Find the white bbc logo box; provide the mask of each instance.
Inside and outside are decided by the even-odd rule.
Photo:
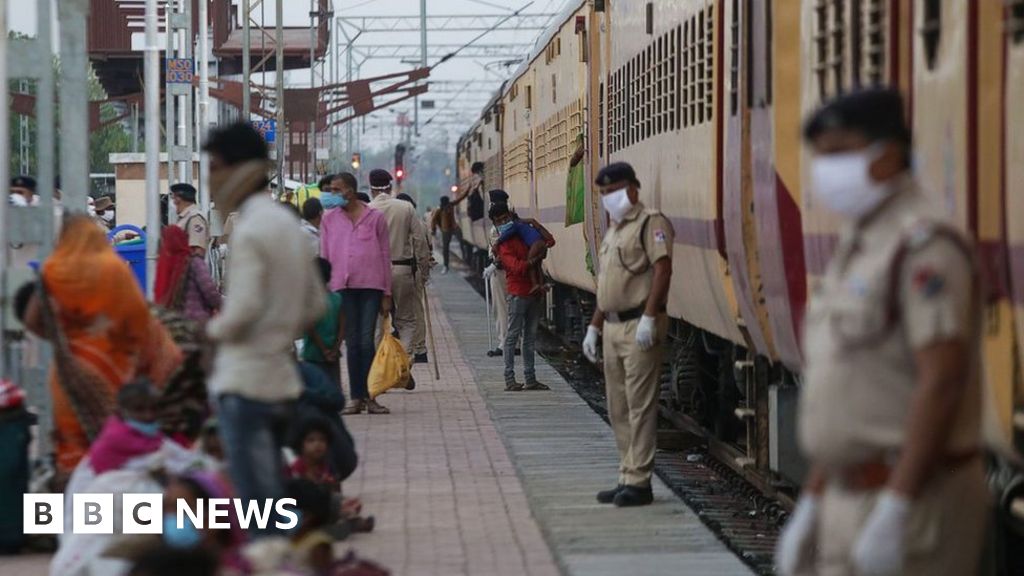
[[[119,514],[112,494],[85,494],[72,495],[72,532],[79,534],[113,534],[119,516],[120,532],[126,534],[162,534],[163,510],[163,496],[159,494],[124,494],[119,497],[121,505]],[[23,534],[63,534],[65,527],[65,498],[63,494],[23,494]]]

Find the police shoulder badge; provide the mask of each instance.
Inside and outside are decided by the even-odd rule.
[[[193,226],[193,231],[196,233],[200,234],[205,232],[205,227],[200,223],[198,223]]]
[[[655,229],[653,235],[654,233],[654,239],[655,243],[662,244],[666,243],[666,236],[665,232],[661,229]]]
[[[930,266],[924,266],[915,270],[912,280],[914,290],[923,296],[929,298],[937,296],[944,290],[945,284],[945,279],[943,275],[934,268]]]

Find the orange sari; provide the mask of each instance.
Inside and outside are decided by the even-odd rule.
[[[88,217],[72,217],[66,221],[56,248],[43,266],[42,277],[59,323],[79,368],[93,372],[108,387],[99,394],[114,399],[120,387],[139,376],[146,376],[161,385],[181,361],[181,354],[165,330],[150,313],[146,300],[128,266],[114,251],[102,231]],[[51,370],[50,382],[55,426],[55,447],[58,470],[71,471],[88,450],[89,442],[72,406],[60,384],[55,370]]]

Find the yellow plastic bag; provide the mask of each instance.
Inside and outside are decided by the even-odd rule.
[[[373,399],[393,388],[405,388],[411,376],[412,359],[407,353],[399,340],[392,335],[391,317],[387,316],[383,321],[382,331],[384,335],[377,349],[368,378],[369,396]]]

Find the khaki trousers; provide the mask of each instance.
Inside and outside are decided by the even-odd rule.
[[[658,398],[660,387],[659,381],[668,319],[663,315],[659,318],[657,344],[650,350],[643,352],[635,341],[636,330],[639,320],[618,323],[604,322],[603,349],[608,413],[615,436],[620,457],[619,484],[649,487],[654,464],[657,427]]]
[[[943,473],[933,480],[912,506],[905,535],[905,558],[902,576],[976,576],[979,571],[989,509],[989,500],[982,459],[977,457],[974,461],[954,471]],[[875,503],[879,492],[850,492],[836,486],[829,486],[823,495],[817,532],[818,545],[816,576],[857,576],[849,556]]]
[[[420,283],[416,281],[415,292],[415,311],[416,321],[412,345],[412,354],[425,354],[427,351],[426,342],[427,334],[423,298],[423,294],[426,288],[421,288]]]
[[[407,353],[412,354],[416,331],[416,302],[418,295],[412,266],[392,266],[392,299],[394,308],[392,316],[393,327],[399,332],[399,339]],[[382,337],[378,323],[377,340],[378,344]]]
[[[497,343],[496,348],[502,348],[504,342],[506,338],[508,323],[508,313],[507,292],[506,275],[503,270],[496,270],[490,279],[492,310],[494,314],[497,337]]]

